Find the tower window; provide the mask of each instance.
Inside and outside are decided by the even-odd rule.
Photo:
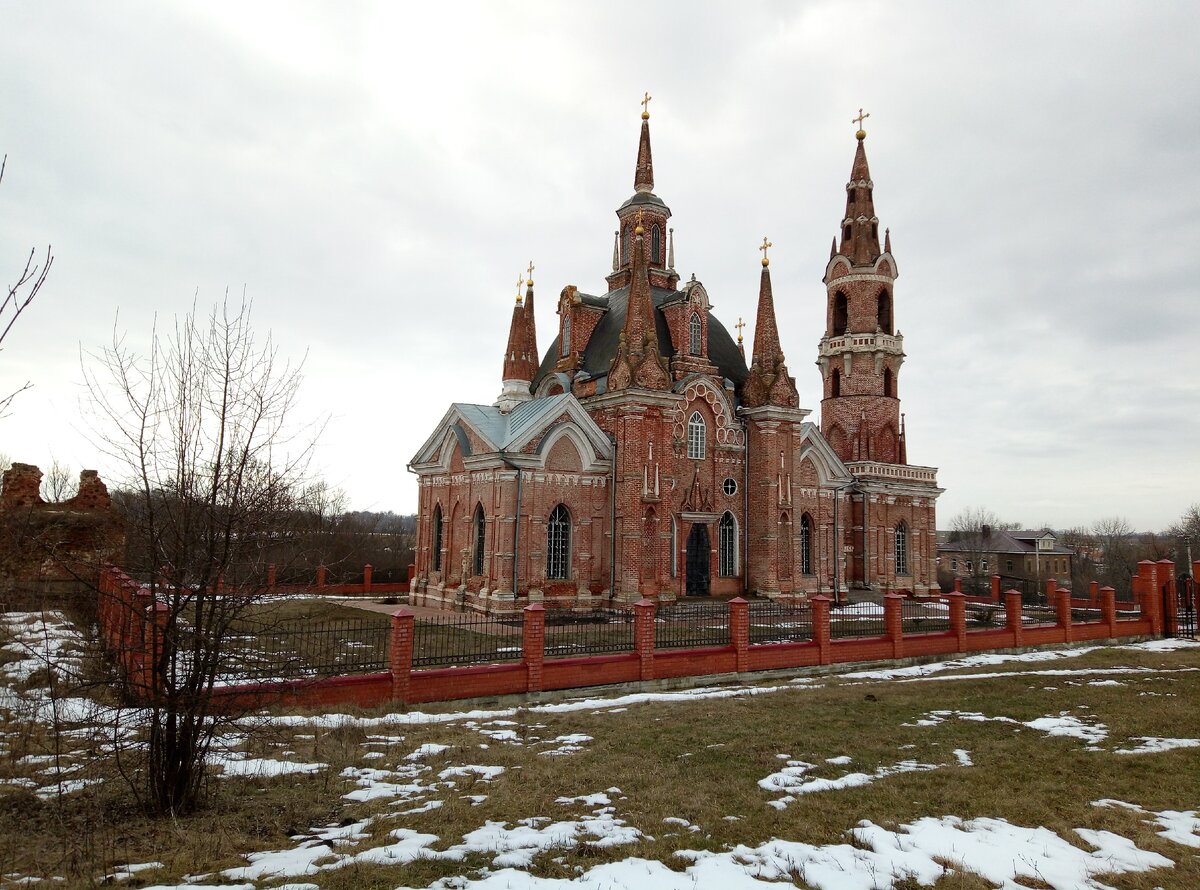
[[[908,530],[906,522],[902,521],[895,526],[894,543],[895,571],[896,575],[908,575]]]
[[[800,528],[800,546],[799,550],[800,562],[800,574],[805,575],[813,575],[812,566],[812,518],[806,513],[802,516]]]
[[[432,567],[434,571],[440,571],[442,566],[443,520],[441,506],[437,505],[434,511],[432,522],[433,527],[432,532]]]
[[[885,368],[883,378],[883,395],[895,398],[895,393],[893,373],[890,368]]]
[[[687,432],[688,438],[688,459],[704,460],[706,449],[706,426],[703,416],[698,412],[694,412],[689,419]]]
[[[547,567],[546,578],[551,579],[569,579],[570,555],[570,513],[564,505],[560,504],[551,512],[547,526]]]
[[[661,252],[661,232],[660,228],[657,224],[652,227],[651,234],[651,262],[661,265],[662,261]]]
[[[843,242],[847,242],[851,240],[851,225],[848,223],[844,225],[843,234]]]
[[[848,302],[845,293],[839,291],[835,296],[834,300],[831,336],[837,336],[845,332],[848,327]]]
[[[830,397],[835,398],[840,397],[841,381],[841,373],[839,369],[834,368],[831,373]]]
[[[693,355],[702,355],[702,323],[698,313],[694,312],[690,315],[689,324],[689,353]]]
[[[877,241],[878,239],[877,223],[872,223],[872,238]]]
[[[623,239],[622,264],[628,264],[631,260],[630,240],[631,236],[630,231],[630,226],[627,224],[623,226]]]
[[[474,517],[474,534],[473,575],[482,576],[484,568],[484,549],[486,526],[486,522],[482,505],[478,503]]]
[[[737,537],[736,524],[732,514],[727,511],[722,515],[718,529],[718,574],[723,577],[734,577],[737,573]]]
[[[570,354],[571,342],[571,327],[569,314],[563,317],[561,340],[561,354],[564,358]]]
[[[893,326],[892,317],[892,307],[890,297],[886,290],[882,290],[879,294],[877,300],[877,324],[880,330],[891,335]]]

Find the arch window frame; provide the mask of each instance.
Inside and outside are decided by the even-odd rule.
[[[906,522],[902,520],[894,527],[894,570],[896,575],[910,576],[909,565],[909,530]],[[971,570],[968,563],[968,571]]]
[[[570,580],[571,544],[571,514],[564,504],[559,503],[551,512],[547,521],[546,532],[546,580]]]
[[[800,575],[814,575],[812,563],[812,551],[813,523],[810,515],[806,512],[802,514],[799,533]]]
[[[571,340],[571,318],[569,314],[564,314],[562,326],[560,350],[561,356],[565,357],[570,354]]]
[[[435,505],[432,521],[431,545],[432,571],[442,571],[442,552],[444,537],[444,521],[442,509],[440,503]]]
[[[688,324],[689,346],[689,354],[695,356],[699,356],[703,354],[702,340],[703,340],[703,324],[698,311],[693,311],[690,316]]]
[[[660,225],[654,224],[651,229],[651,262],[657,264],[661,265],[662,261],[661,256],[662,239]]]
[[[737,522],[731,511],[724,511],[718,523],[718,577],[738,577],[738,543]]]
[[[702,414],[697,410],[690,415],[687,426],[687,450],[688,458],[694,460],[704,460],[706,455],[707,425]]]
[[[486,519],[481,502],[477,504],[473,519],[473,528],[474,536],[472,562],[473,576],[482,576],[484,572],[484,549],[486,537]]]
[[[845,292],[840,290],[835,293],[831,323],[832,325],[831,336],[842,336],[848,328],[849,308],[849,299]]]

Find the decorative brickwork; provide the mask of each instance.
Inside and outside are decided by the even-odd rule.
[[[603,603],[665,602],[689,595],[732,597],[749,594],[796,600],[827,592],[838,602],[856,592],[901,591],[925,596],[935,588],[936,470],[908,465],[897,383],[904,350],[893,323],[895,263],[886,234],[882,252],[863,140],[860,132],[847,197],[847,212],[825,276],[830,311],[817,358],[824,383],[821,429],[809,421],[785,361],[764,240],[751,363],[714,314],[707,290],[694,276],[681,285],[675,269],[671,209],[655,194],[648,115],[642,115],[633,196],[620,205],[606,294],[590,296],[571,283],[560,290],[558,334],[539,364],[530,360],[532,286],[511,319],[501,398],[492,406],[454,404],[409,465],[419,480],[418,533],[412,602],[513,613],[532,603],[587,609]]]

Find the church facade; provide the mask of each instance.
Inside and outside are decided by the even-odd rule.
[[[820,592],[842,598],[887,590],[923,595],[936,591],[936,469],[909,464],[899,394],[904,339],[894,327],[896,265],[887,231],[881,240],[861,128],[846,194],[846,209],[824,273],[828,317],[816,354],[823,388],[819,426],[811,420],[784,359],[777,321],[765,238],[751,355],[715,316],[702,281],[681,279],[675,268],[670,208],[655,194],[648,116],[643,110],[632,197],[620,205],[606,293],[592,296],[569,284],[558,294],[558,332],[543,356],[538,354],[532,276],[513,308],[499,397],[493,405],[453,404],[408,466],[419,481],[416,563],[411,596],[414,603],[507,612],[540,601],[564,608],[699,596],[755,595],[797,600]]]

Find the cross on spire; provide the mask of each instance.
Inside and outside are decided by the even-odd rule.
[[[652,97],[647,91],[640,103],[643,107],[642,118],[647,120],[649,116],[648,111],[648,104]]]
[[[746,325],[743,319],[739,315],[739,319],[735,326],[738,331],[738,341],[740,344],[743,340],[742,331]]]
[[[516,301],[518,304],[522,302],[522,295],[521,290],[524,280],[525,276],[522,274],[518,274],[517,287]]]
[[[766,252],[773,246],[766,236],[764,235],[762,245],[758,248],[763,254],[762,262],[763,266],[767,266],[770,263]]]
[[[864,113],[862,108],[860,107],[859,112],[857,117],[852,119],[852,122],[858,124],[858,134],[860,139],[865,136],[865,132],[862,127],[863,122],[870,116],[870,113]]]
[[[533,286],[532,275],[535,268],[534,264],[531,259],[528,266],[528,278],[527,283],[529,286]]]

